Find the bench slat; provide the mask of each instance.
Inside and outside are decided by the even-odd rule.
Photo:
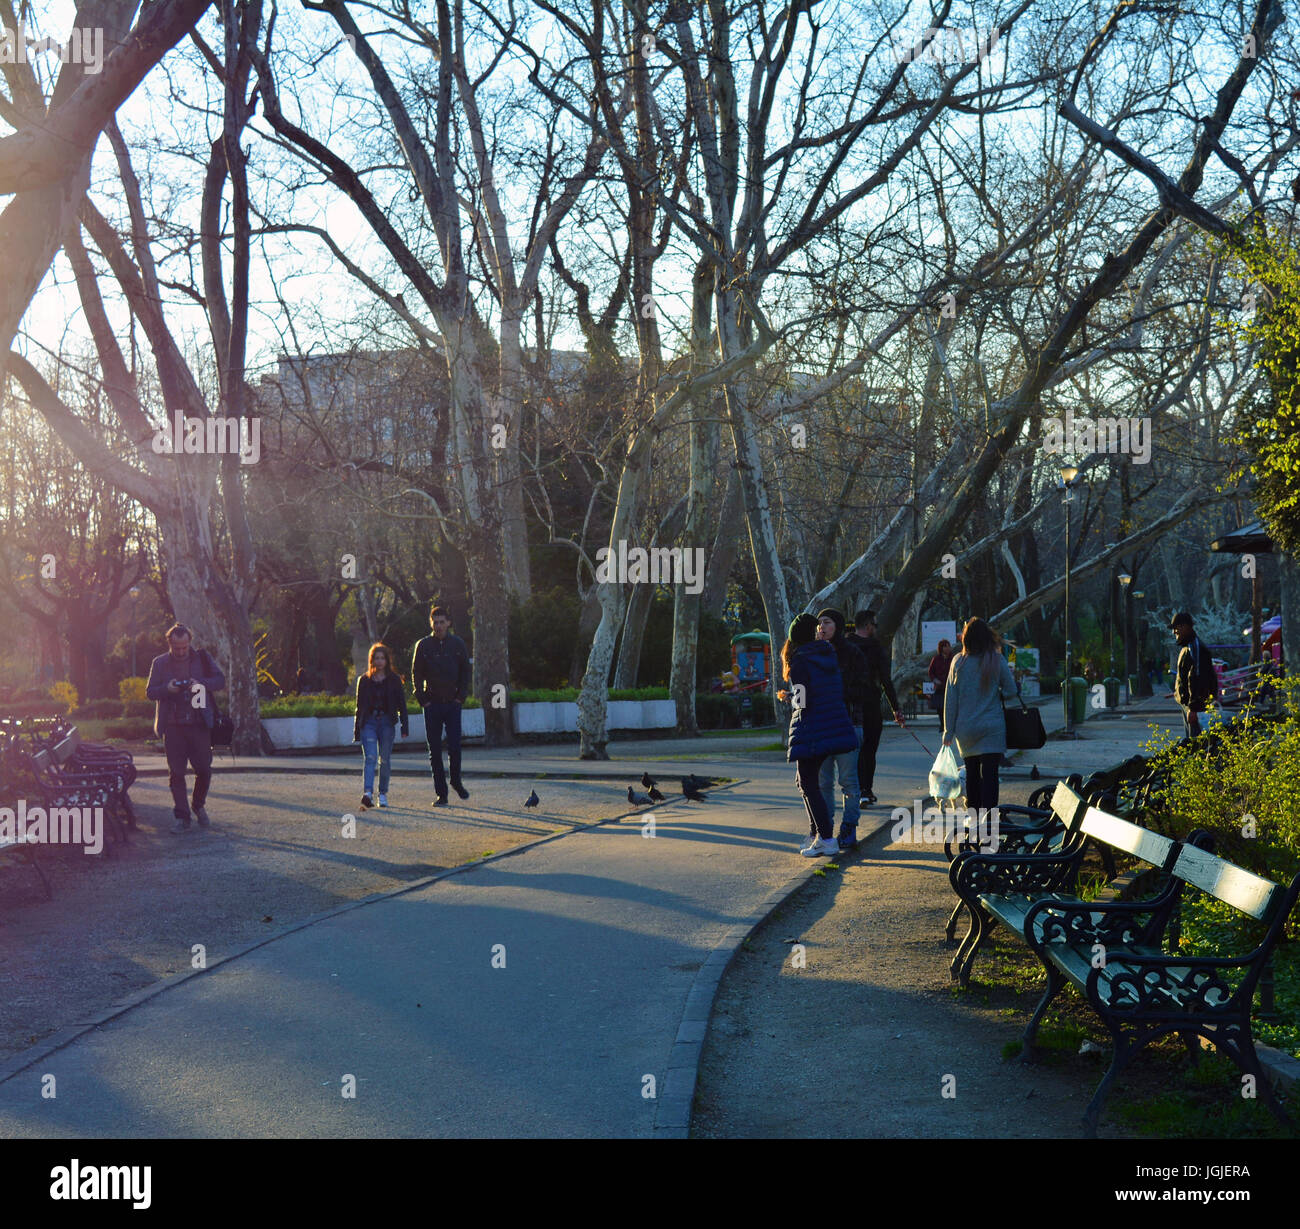
[[[1262,921],[1269,921],[1285,888],[1192,845],[1183,845],[1173,871],[1178,877],[1239,910]]]
[[[1082,796],[1062,780],[1056,786],[1051,802],[1051,809],[1056,817],[1067,827],[1073,827],[1072,821],[1076,820],[1079,809],[1086,805],[1085,801]]]
[[[1109,814],[1095,807],[1089,807],[1083,821],[1082,830],[1085,834],[1132,855],[1151,865],[1162,868],[1166,867],[1172,857],[1175,842],[1170,838]]]

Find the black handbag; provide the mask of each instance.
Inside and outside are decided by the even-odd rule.
[[[212,700],[213,716],[213,724],[211,732],[211,744],[215,747],[231,747],[233,742],[234,724],[230,716],[223,712]]]
[[[1006,730],[1006,742],[1008,749],[1038,749],[1045,745],[1046,734],[1040,712],[1037,708],[1029,709],[1021,699],[1019,708],[1010,708],[1003,706]]]

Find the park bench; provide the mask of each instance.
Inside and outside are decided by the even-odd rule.
[[[1003,854],[1060,851],[1060,843],[1072,820],[1077,827],[1077,814],[1081,812],[1082,800],[1065,781],[1055,786],[1047,808],[1013,805],[998,807],[997,850],[987,850],[985,837],[992,833],[981,833],[976,823],[972,823],[968,811],[965,835],[955,833],[945,840],[944,851],[950,866],[950,883],[953,861],[963,852],[995,852]],[[946,939],[952,941],[961,912],[968,907],[959,897],[946,926]]]
[[[24,787],[45,809],[76,807],[103,808],[104,815],[111,821],[110,828],[116,838],[124,843],[128,839],[116,812],[115,800],[121,777],[107,773],[81,774],[58,770],[49,751],[31,752],[18,748],[18,761],[25,766],[27,781]]]
[[[1178,842],[1088,805],[1068,786],[1058,786],[1063,806],[1069,807],[1071,795],[1076,800],[1075,808],[1056,841],[1057,848],[1023,853],[990,854],[964,851],[950,867],[950,882],[971,916],[971,925],[949,968],[954,979],[967,987],[974,960],[994,926],[1000,923],[1019,938],[1025,936],[1024,922],[1031,909],[1041,902],[1078,903],[1075,887],[1083,858],[1090,844],[1101,852],[1113,895],[1118,894],[1114,857],[1116,850],[1160,871],[1167,871],[1173,863]],[[1177,880],[1168,880],[1156,897],[1141,903],[1172,911],[1182,885]]]
[[[1189,841],[1174,844],[1168,889],[1155,900],[1144,902],[1093,902],[1041,900],[1025,911],[1023,933],[1047,971],[1047,987],[1025,1031],[1023,1059],[1031,1062],[1038,1025],[1052,999],[1068,983],[1078,988],[1110,1031],[1114,1045],[1113,1060],[1085,1112],[1084,1123],[1087,1134],[1095,1136],[1098,1116],[1116,1076],[1150,1040],[1178,1032],[1195,1060],[1200,1056],[1195,1037],[1204,1037],[1260,1085],[1271,1110],[1286,1125],[1290,1122],[1259,1062],[1252,1035],[1250,1014],[1255,988],[1300,894],[1300,874],[1285,888],[1214,855]],[[1239,957],[1196,957],[1163,952],[1172,905],[1184,884],[1200,890],[1265,926],[1263,938],[1253,950]],[[1146,853],[1160,856],[1155,844]]]
[[[101,775],[112,785],[114,804],[128,827],[138,827],[128,792],[137,775],[133,759],[129,753],[83,741],[76,726],[57,730],[48,747],[52,758],[59,770],[94,776]]]

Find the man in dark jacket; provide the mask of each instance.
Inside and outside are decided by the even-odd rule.
[[[437,796],[434,806],[447,805],[447,778],[444,772],[441,749],[444,727],[447,738],[450,784],[463,801],[470,797],[461,780],[461,707],[470,689],[471,671],[465,641],[450,632],[451,622],[448,610],[435,604],[430,611],[431,634],[418,642],[414,651],[412,667],[412,691],[423,710],[430,761]]]
[[[176,821],[169,831],[178,834],[190,829],[191,811],[186,789],[187,762],[194,770],[193,809],[200,828],[210,827],[205,805],[211,778],[211,732],[214,721],[213,693],[225,687],[224,675],[206,651],[192,649],[192,634],[186,626],[177,623],[167,633],[169,651],[152,660],[145,695],[156,702],[155,733],[163,740]]]
[[[862,610],[855,615],[853,640],[866,659],[868,670],[867,694],[864,703],[862,726],[862,738],[858,761],[858,774],[862,806],[873,804],[877,801],[873,788],[877,754],[883,726],[880,704],[882,690],[888,701],[896,723],[906,729],[900,710],[898,698],[891,680],[889,662],[880,641],[876,637],[876,613],[870,610]]]
[[[1195,635],[1191,614],[1184,611],[1175,615],[1170,625],[1177,643],[1182,646],[1177,662],[1175,688],[1175,699],[1183,711],[1186,737],[1191,738],[1200,733],[1200,713],[1205,711],[1209,700],[1218,694],[1217,679],[1210,650]]]
[[[835,756],[828,756],[820,770],[819,784],[826,801],[832,823],[836,811],[834,783],[837,772],[844,801],[844,810],[837,839],[841,849],[851,849],[857,845],[857,829],[860,812],[860,794],[858,776],[858,758],[862,735],[862,708],[867,698],[868,669],[865,657],[845,634],[845,619],[840,611],[829,607],[818,614],[818,639],[828,641],[835,651],[840,670],[846,707],[860,746]]]

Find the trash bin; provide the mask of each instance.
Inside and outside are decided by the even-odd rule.
[[[1129,701],[1131,702],[1137,697],[1144,694],[1142,688],[1143,676],[1137,673],[1133,673],[1128,676],[1128,691]]]
[[[1121,680],[1113,676],[1103,679],[1106,707],[1110,709],[1118,708],[1120,702]]]
[[[1076,676],[1062,682],[1063,709],[1068,723],[1078,727],[1085,722],[1087,714],[1088,685],[1086,679]]]

